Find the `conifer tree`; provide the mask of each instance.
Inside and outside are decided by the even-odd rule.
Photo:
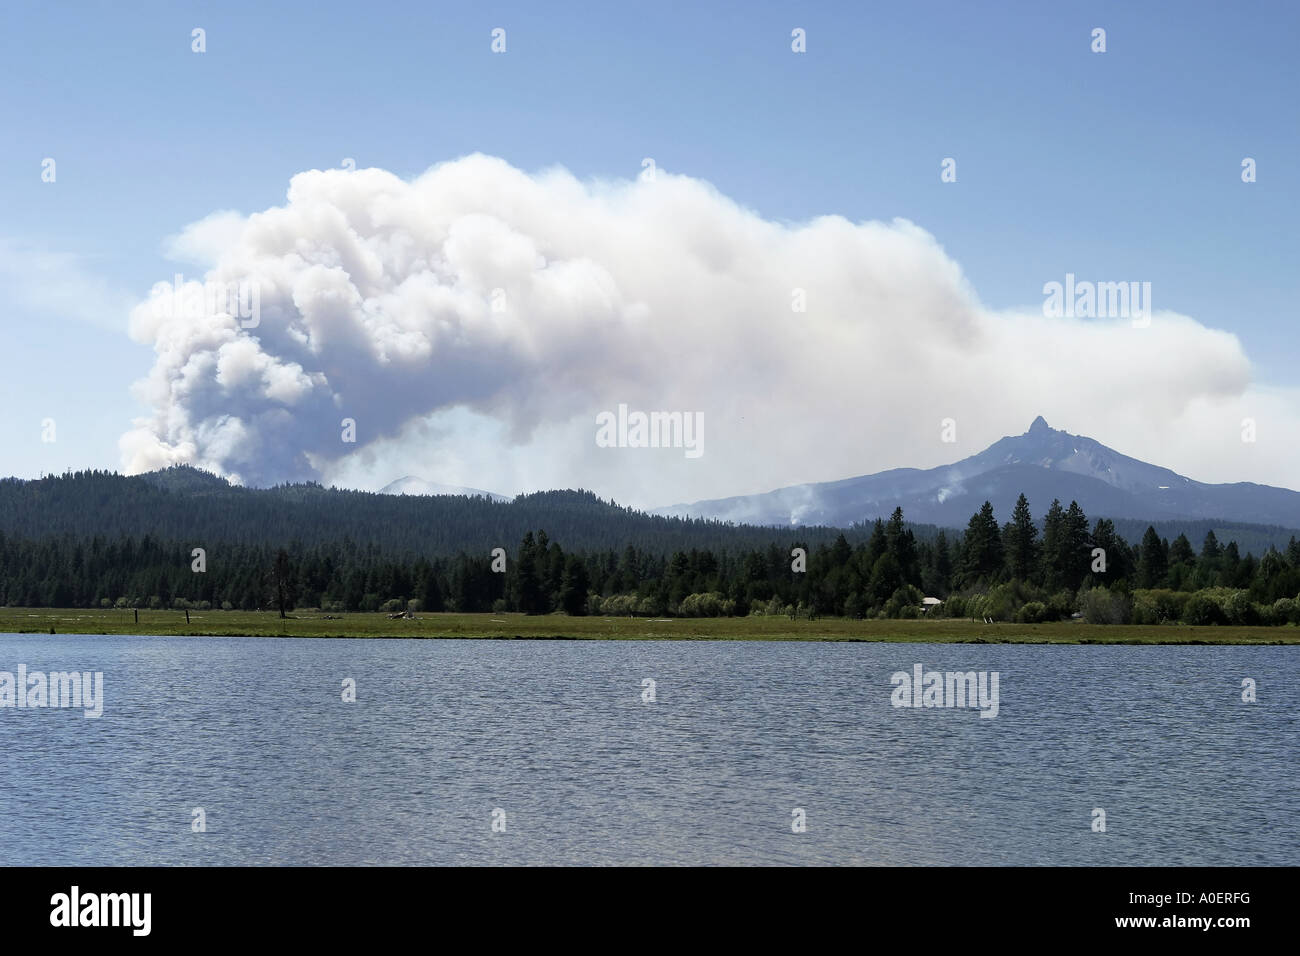
[[[1012,578],[1027,582],[1038,574],[1038,530],[1034,522],[1026,496],[1022,492],[1018,498],[1011,521],[1007,526],[1004,538],[1008,569]]]

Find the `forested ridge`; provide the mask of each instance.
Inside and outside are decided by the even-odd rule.
[[[71,472],[38,480],[0,479],[0,532],[29,540],[145,537],[210,546],[217,544],[279,545],[295,539],[303,544],[375,544],[383,554],[445,557],[517,543],[526,531],[545,527],[553,538],[576,550],[620,549],[629,544],[654,554],[668,554],[681,549],[702,548],[716,551],[761,548],[769,544],[832,543],[842,530],[834,528],[733,525],[719,521],[650,515],[603,500],[591,492],[565,490],[533,493],[505,502],[466,496],[399,496],[298,484],[256,490],[228,484],[224,479],[185,465],[133,477],[102,471]],[[1284,550],[1294,529],[1187,518],[1153,522],[1156,532],[1173,540],[1181,533],[1198,542],[1212,529],[1221,541],[1235,540],[1243,553],[1263,554],[1271,546]],[[1140,541],[1148,523],[1120,518],[1113,523],[1118,534],[1132,545]],[[864,515],[862,522],[842,531],[851,544],[861,543],[870,536],[875,515]],[[932,541],[939,529],[933,525],[909,524],[918,540]]]
[[[734,525],[711,520],[653,516],[603,500],[588,491],[543,491],[500,502],[479,496],[400,496],[295,484],[263,489],[242,488],[192,468],[178,467],[133,478],[103,471],[78,472],[31,481],[0,479],[0,532],[26,539],[118,540],[130,537],[194,543],[190,546],[285,544],[293,539],[304,545],[342,545],[348,541],[375,546],[382,554],[445,557],[462,552],[477,553],[518,542],[526,531],[542,527],[574,549],[620,549],[629,542],[651,553],[668,554],[683,548],[750,548],[796,541],[830,542],[840,530],[821,528],[785,529]],[[845,529],[850,540],[865,540],[871,528]],[[918,536],[929,537],[938,529],[917,527]]]
[[[1257,556],[1209,530],[1195,547],[1185,533],[1171,541],[1152,526],[1132,545],[1109,519],[1090,521],[1077,505],[1054,502],[1037,522],[1024,495],[1003,525],[987,502],[962,531],[910,526],[901,512],[852,529],[738,527],[717,522],[648,516],[583,492],[544,492],[503,503],[468,497],[403,498],[298,485],[262,490],[236,488],[191,469],[176,469],[137,479],[94,471],[34,482],[0,481],[0,602],[8,606],[226,608],[313,607],[328,611],[502,611],[664,615],[786,614],[795,616],[914,617],[922,613],[1038,623],[1078,614],[1098,623],[1299,624],[1300,544],[1294,536]],[[945,601],[923,613],[925,595]],[[203,548],[202,570],[196,570],[195,548]]]

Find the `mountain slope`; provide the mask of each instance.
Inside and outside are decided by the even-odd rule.
[[[1204,484],[1120,453],[1095,440],[1051,428],[1040,415],[1023,435],[1004,437],[980,453],[952,464],[929,469],[897,469],[839,481],[791,486],[768,493],[676,505],[656,513],[782,526],[809,524],[843,526],[889,514],[900,506],[911,521],[961,528],[987,499],[1001,520],[1009,519],[1019,492],[1025,493],[1038,516],[1045,512],[1052,499],[1077,500],[1087,514],[1118,519],[1209,519],[1300,528],[1300,492],[1250,483]]]

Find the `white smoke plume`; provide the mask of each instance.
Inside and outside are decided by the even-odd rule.
[[[171,248],[210,257],[209,284],[252,284],[261,305],[256,328],[218,307],[178,310],[169,295],[144,301],[131,312],[131,335],[156,350],[155,365],[136,393],[153,411],[120,439],[124,467],[134,473],[185,461],[254,485],[336,476],[375,487],[403,474],[509,492],[535,487],[583,486],[645,505],[757,491],[905,465],[930,466],[961,457],[1045,414],[1049,422],[1210,481],[1240,476],[1283,483],[1296,466],[1294,447],[1265,447],[1265,435],[1295,428],[1296,395],[1252,389],[1249,363],[1236,337],[1159,308],[1148,329],[1121,320],[1045,318],[1037,307],[1011,313],[986,310],[934,237],[907,221],[853,223],[833,215],[794,225],[767,221],[696,179],[658,171],[653,180],[583,183],[560,169],[531,176],[496,158],[474,155],[436,166],[411,182],[379,169],[307,171],[292,178],[285,205],[246,217],[220,212],[173,238]],[[622,403],[636,409],[704,413],[705,455],[690,461],[678,450],[597,448],[595,416]],[[1261,450],[1244,462],[1235,423],[1251,413],[1261,419]],[[956,418],[960,442],[941,444],[940,421]],[[436,472],[448,460],[493,474]],[[344,418],[356,421],[356,444],[342,441]]]

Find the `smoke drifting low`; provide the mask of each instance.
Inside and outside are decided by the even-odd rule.
[[[337,476],[364,459],[377,463],[372,487],[405,473],[509,492],[524,487],[583,486],[650,505],[840,477],[902,464],[927,465],[952,460],[1007,432],[1022,432],[1034,415],[1138,453],[1152,431],[1201,433],[1208,407],[1229,423],[1249,385],[1249,366],[1235,337],[1158,310],[1150,328],[1134,329],[1128,321],[1057,319],[986,311],[932,236],[906,221],[855,223],[832,216],[793,226],[767,221],[698,180],[659,171],[653,181],[583,183],[561,170],[529,176],[498,159],[475,155],[436,166],[412,182],[378,169],[307,171],[292,178],[285,205],[243,218],[222,212],[188,228],[172,247],[210,256],[209,285],[253,284],[261,310],[255,327],[229,307],[177,308],[175,295],[153,297],[132,310],[131,335],[156,350],[155,366],[136,392],[153,412],[120,439],[125,469],[134,473],[184,461],[253,485]],[[708,451],[695,461],[668,450],[597,448],[596,416],[625,404],[635,409],[701,413],[708,424]],[[429,474],[440,449],[410,442],[457,408],[490,425],[501,474]],[[940,419],[957,419],[961,443],[940,445]],[[356,420],[356,444],[342,441],[345,417]],[[482,462],[462,443],[440,451]]]

